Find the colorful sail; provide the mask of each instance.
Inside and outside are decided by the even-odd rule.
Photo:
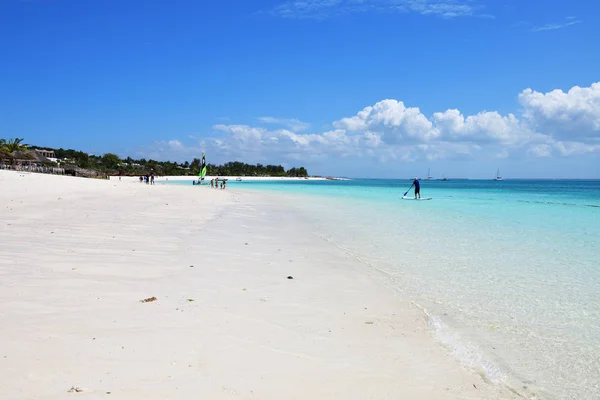
[[[206,165],[204,152],[203,151],[202,156],[200,168],[200,175],[199,173],[200,180],[204,180],[204,179],[206,175],[207,169]]]

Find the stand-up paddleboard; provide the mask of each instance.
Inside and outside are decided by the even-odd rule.
[[[432,200],[432,198],[431,197],[427,198],[417,198],[405,196],[403,196],[402,199],[407,200],[414,200],[421,201],[428,200]]]

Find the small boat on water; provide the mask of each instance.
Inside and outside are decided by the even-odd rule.
[[[497,171],[496,177],[492,180],[497,181],[501,181],[502,179],[502,178],[499,174],[499,168]]]
[[[428,170],[427,177],[426,176],[425,180],[433,180],[433,178],[430,174],[430,167]]]
[[[236,180],[236,181],[240,182],[238,181],[242,181],[242,178],[241,177],[237,177]]]

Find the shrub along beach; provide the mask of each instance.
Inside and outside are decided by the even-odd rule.
[[[106,153],[101,156],[89,154],[78,150],[28,145],[24,143],[22,137],[12,139],[0,139],[0,165],[7,169],[30,170],[41,172],[40,168],[63,168],[54,172],[75,171],[72,175],[100,177],[117,176],[139,176],[152,173],[157,176],[186,176],[190,178],[199,175],[201,168],[201,159],[195,157],[192,161],[179,162],[148,160],[144,158],[134,159],[130,157],[122,158],[112,153]],[[214,176],[282,177],[298,178],[308,177],[308,171],[303,167],[293,167],[286,170],[282,165],[263,165],[259,163],[254,165],[236,161],[226,163],[222,165],[206,164],[207,175]]]

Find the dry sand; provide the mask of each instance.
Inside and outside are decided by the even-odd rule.
[[[208,190],[204,187],[149,185],[0,171],[0,399],[480,399],[508,399],[514,396],[500,387],[485,383],[477,373],[465,370],[430,336],[426,320],[420,312],[397,299],[363,264],[311,233],[310,228],[267,195]],[[158,300],[144,303],[139,300],[153,297]]]

